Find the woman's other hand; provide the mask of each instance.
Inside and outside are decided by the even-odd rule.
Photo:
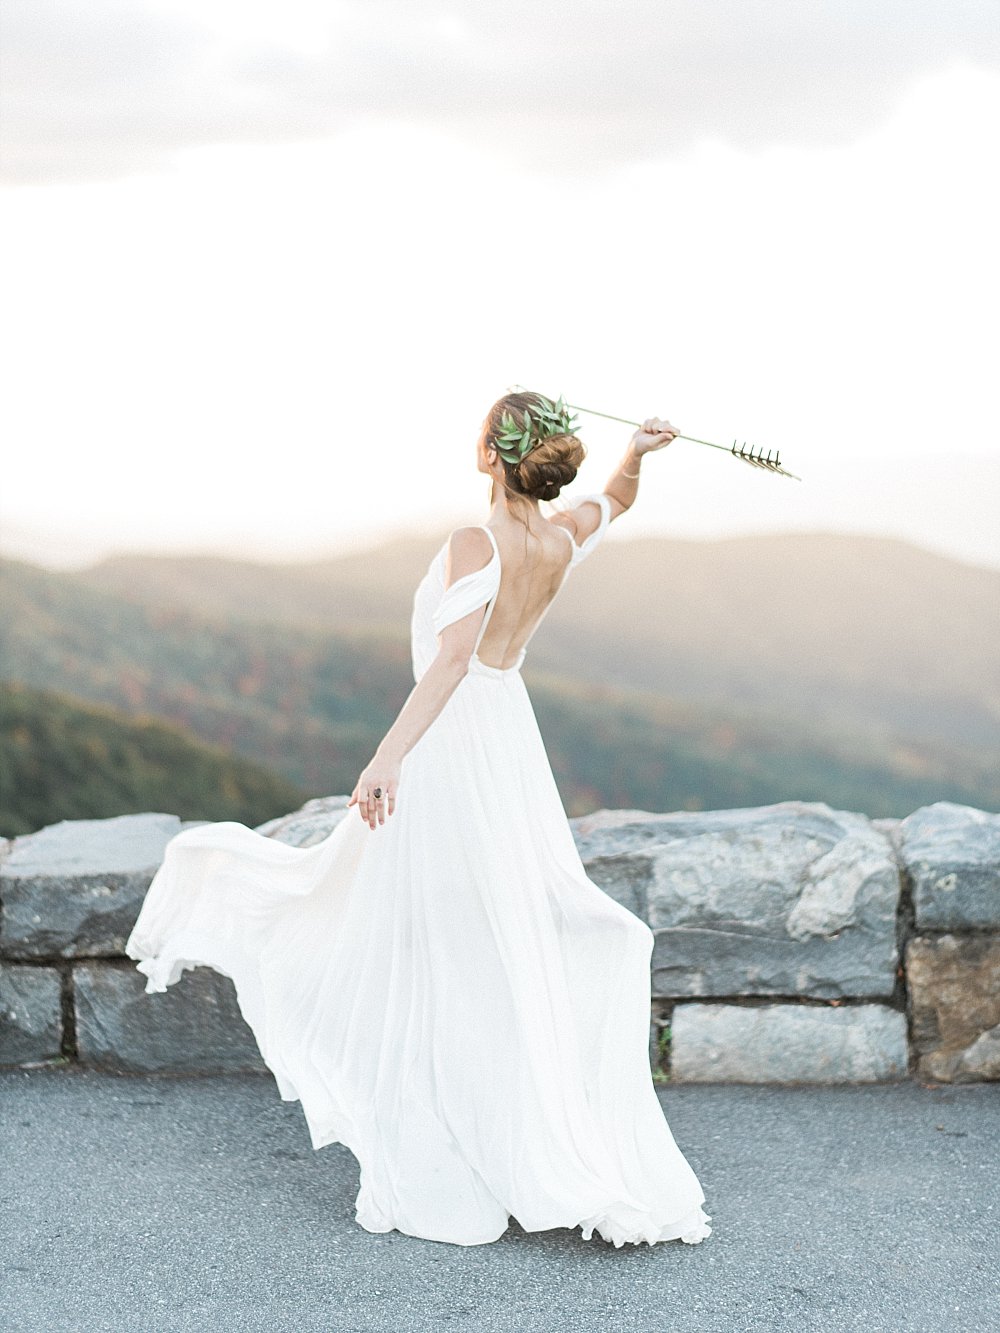
[[[670,443],[680,434],[679,430],[663,419],[654,417],[645,419],[641,428],[635,431],[630,442],[636,455],[641,455],[664,447]]]
[[[387,816],[393,813],[399,785],[401,766],[399,762],[376,755],[361,773],[348,802],[348,808],[356,803],[360,814],[373,831],[377,823],[384,824]],[[377,788],[382,792],[378,799],[374,794]]]

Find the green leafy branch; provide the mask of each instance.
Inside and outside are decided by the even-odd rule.
[[[570,415],[561,395],[555,403],[537,394],[537,401],[534,416],[527,407],[523,413],[523,426],[519,426],[509,410],[504,411],[501,418],[502,431],[495,441],[497,451],[508,463],[517,464],[528,452],[546,439],[563,434],[573,434],[576,415]]]

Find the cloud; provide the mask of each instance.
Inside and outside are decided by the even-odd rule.
[[[479,0],[358,0],[341,4],[295,0],[268,8],[220,0],[87,0],[8,0],[4,28],[3,126],[5,179],[15,182],[98,179],[162,170],[179,150],[205,144],[269,144],[329,137],[361,121],[402,121],[447,132],[489,149],[512,168],[572,175],[675,153],[707,137],[750,148],[780,143],[804,145],[848,142],[884,118],[911,77],[958,62],[1000,65],[1000,39],[993,0],[716,0],[637,0],[613,5],[603,0],[513,0],[500,4]]]

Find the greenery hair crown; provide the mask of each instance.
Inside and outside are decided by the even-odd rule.
[[[547,439],[556,436],[575,433],[573,424],[577,418],[575,412],[571,417],[562,396],[554,403],[539,395],[534,395],[537,399],[533,418],[530,409],[525,408],[523,412],[524,426],[519,427],[509,410],[505,409],[501,417],[501,432],[497,437],[494,448],[506,462],[517,465],[529,451]]]

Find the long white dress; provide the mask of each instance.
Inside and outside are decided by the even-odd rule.
[[[300,1100],[314,1150],[341,1141],[361,1164],[355,1216],[361,1227],[465,1245],[496,1241],[514,1217],[525,1231],[579,1227],[616,1245],[677,1239],[694,1244],[711,1233],[699,1180],[673,1139],[656,1094],[648,1060],[653,931],[588,878],[572,835],[520,670],[524,651],[515,666],[500,670],[473,656],[468,673],[402,763],[396,808],[374,831],[353,808],[321,843],[298,849],[231,820],[192,826],[170,839],[125,948],[154,992],[163,991],[191,967],[204,964],[233,979],[239,1006],[284,1100]],[[438,631],[486,603],[480,642],[501,584],[500,552],[488,526],[495,553],[487,565],[445,587],[446,544],[437,552],[415,592],[411,628],[413,676],[417,681],[436,655]],[[598,492],[600,527],[572,552],[564,579],[601,541],[610,519],[607,497]]]

